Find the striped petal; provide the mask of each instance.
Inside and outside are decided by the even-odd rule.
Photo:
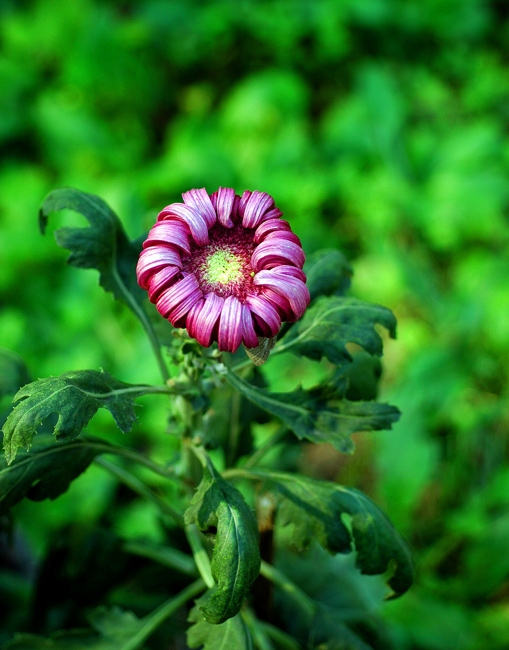
[[[302,244],[300,240],[297,235],[290,231],[279,231],[268,233],[264,239],[264,241],[272,241],[275,246],[277,246],[278,239],[279,240],[291,241],[301,248],[302,248]]]
[[[256,319],[264,335],[272,337],[278,333],[281,327],[281,319],[279,314],[275,307],[268,301],[258,296],[250,295],[246,300],[247,305],[255,316],[259,318]]]
[[[179,252],[174,248],[170,246],[154,246],[146,249],[141,252],[137,265],[136,271],[139,285],[144,289],[148,289],[148,281],[151,275],[167,266],[176,266],[182,270],[182,261]]]
[[[169,313],[176,308],[179,304],[193,293],[199,288],[198,282],[194,275],[189,275],[174,284],[162,293],[156,303],[156,307],[160,314],[166,318]]]
[[[189,335],[197,340],[203,347],[209,347],[212,340],[212,335],[217,322],[221,314],[225,299],[212,293],[208,293],[204,301],[196,303],[189,313],[187,319],[187,328]]]
[[[275,273],[276,269],[260,271],[254,278],[254,284],[258,286],[263,286],[268,287],[288,300],[294,313],[295,319],[299,319],[304,313],[306,308],[310,301],[309,291],[304,283],[300,279],[289,276]]]
[[[254,239],[255,243],[259,243],[270,233],[278,231],[291,231],[290,225],[287,221],[280,219],[269,219],[260,224],[257,228],[254,235]]]
[[[232,209],[234,204],[235,192],[232,188],[225,188],[219,187],[217,195],[217,210],[218,220],[221,225],[227,228],[231,228],[235,225],[231,219]]]
[[[264,223],[265,221],[278,218],[282,216],[283,212],[277,208],[275,207],[274,207],[262,215],[260,222],[260,223]]]
[[[239,200],[238,205],[237,212],[238,210],[238,216],[243,219],[244,212],[248,201],[252,193],[251,192],[246,190],[243,193]]]
[[[162,292],[173,284],[181,271],[178,267],[172,266],[166,266],[152,275],[151,276],[148,281],[149,302],[155,303]]]
[[[204,217],[194,208],[188,205],[177,203],[175,203],[168,206],[160,213],[159,217],[172,216],[183,221],[189,228],[192,236],[194,240],[198,245],[203,246],[209,243],[207,224]]]
[[[270,240],[268,241],[263,241],[255,250],[251,258],[251,265],[254,270],[258,271],[282,264],[292,264],[302,269],[305,260],[305,256],[301,247],[293,242],[285,240],[281,240],[276,243]]]
[[[192,189],[182,195],[185,204],[195,209],[204,219],[209,230],[217,221],[217,217],[215,209],[205,188],[199,189]]]
[[[191,252],[188,235],[189,231],[186,225],[182,222],[176,219],[166,221],[160,221],[155,224],[149,232],[148,236],[143,245],[144,249],[157,244],[168,244],[173,245],[181,249],[189,256]]]
[[[274,199],[268,194],[264,192],[254,191],[249,198],[246,204],[243,214],[242,224],[244,228],[256,228],[259,224],[263,215],[271,208],[274,206]]]
[[[291,306],[288,299],[277,293],[268,287],[262,287],[260,295],[265,299],[269,301],[277,310],[281,316],[281,320],[287,321],[289,319],[293,319],[294,314]]]
[[[242,321],[242,341],[245,346],[249,348],[253,348],[258,347],[259,343],[257,334],[256,334],[253,322],[253,316],[251,311],[247,305],[241,305],[242,309],[241,319]]]
[[[242,305],[238,299],[231,295],[225,299],[220,318],[218,336],[218,346],[220,351],[235,352],[241,344],[243,332],[241,316],[242,312]]]
[[[182,301],[168,314],[167,318],[174,326],[178,326],[179,321],[180,321],[187,315],[190,310],[203,296],[202,290],[198,288]]]

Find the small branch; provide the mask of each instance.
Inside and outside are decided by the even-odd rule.
[[[164,603],[150,614],[142,619],[143,624],[140,630],[132,637],[118,648],[118,650],[135,650],[140,647],[153,632],[170,616],[186,604],[190,600],[196,596],[204,590],[205,584],[201,577],[186,588],[179,594]]]
[[[273,566],[262,560],[260,574],[272,582],[289,595],[300,608],[309,618],[313,618],[316,612],[316,606],[312,599],[306,594],[285,575]]]
[[[172,508],[168,503],[149,488],[139,479],[134,475],[119,466],[109,462],[102,458],[97,458],[93,461],[105,469],[143,498],[153,502],[164,514],[168,515],[174,519],[178,525],[182,527],[184,523],[182,515]]]
[[[216,584],[212,576],[209,556],[203,546],[199,531],[195,524],[190,524],[185,526],[185,532],[192,551],[195,563],[204,581],[208,588],[211,588]]]

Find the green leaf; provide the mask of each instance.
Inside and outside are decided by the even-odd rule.
[[[143,300],[145,293],[138,285],[136,279],[136,266],[141,250],[141,242],[133,242],[129,240],[118,217],[108,205],[99,197],[71,188],[53,190],[45,198],[40,209],[39,222],[42,233],[44,234],[50,213],[65,209],[80,213],[89,221],[90,227],[82,228],[66,227],[58,229],[54,234],[58,245],[71,251],[68,263],[79,268],[96,268],[100,274],[100,284],[105,290],[113,293],[116,298],[124,301],[132,309]]]
[[[129,642],[143,627],[143,621],[139,619],[131,612],[122,610],[117,607],[110,609],[100,608],[91,614],[90,621],[97,634],[90,630],[62,630],[54,633],[49,638],[28,634],[17,635],[14,640],[3,646],[2,650],[122,650],[129,647],[134,648]],[[143,647],[138,643],[135,647],[139,650]]]
[[[58,419],[54,428],[54,433],[57,439],[71,439],[76,437],[86,425],[99,408],[106,408],[111,412],[117,425],[124,433],[129,431],[136,420],[134,409],[135,399],[146,392],[151,387],[142,385],[131,385],[118,380],[107,373],[89,370],[67,372],[59,376],[41,379],[24,386],[14,397],[14,402],[19,402],[8,417],[3,428],[4,436],[4,451],[8,464],[13,461],[19,447],[29,449],[38,427],[45,418],[54,413],[58,413]]]
[[[29,381],[29,375],[27,367],[19,355],[5,348],[0,348],[0,398],[6,395],[17,393],[18,389]]]
[[[394,338],[396,334],[396,319],[390,310],[379,305],[364,302],[354,298],[326,297],[318,299],[305,313],[303,317],[289,332],[290,339],[284,338],[282,348],[289,349],[296,354],[303,355],[315,360],[325,357],[334,364],[341,365],[351,361],[351,356],[345,347],[347,343],[356,343],[370,354],[381,356],[383,351],[382,339],[375,327],[378,323],[388,329],[390,336]]]
[[[229,383],[257,405],[281,419],[300,439],[304,438],[313,442],[328,442],[344,453],[352,453],[353,445],[350,435],[359,431],[388,429],[399,419],[400,413],[396,407],[375,402],[350,401],[338,398],[326,388],[319,388],[308,391],[299,388],[290,393],[269,393],[246,382],[237,375],[228,370],[226,376]]]
[[[368,497],[358,490],[323,481],[315,480],[298,475],[263,471],[258,474],[267,478],[282,498],[277,521],[283,525],[294,524],[292,540],[300,550],[308,547],[315,538],[327,550],[334,553],[350,553],[355,545],[357,566],[363,574],[373,575],[392,570],[392,574],[387,583],[393,590],[393,597],[403,594],[412,584],[414,572],[411,556],[406,544],[383,513]],[[341,517],[349,514],[351,530],[344,524]]]
[[[54,499],[66,491],[72,481],[85,471],[96,456],[100,453],[104,453],[104,449],[98,450],[88,441],[81,440],[73,442],[54,445],[38,445],[29,453],[21,453],[12,464],[8,465],[4,459],[0,458],[0,515],[4,514],[14,505],[26,497],[37,502],[47,498]],[[101,443],[104,447],[107,443]]]
[[[191,610],[188,620],[194,624],[187,630],[187,643],[190,649],[201,648],[204,650],[223,650],[227,649],[242,650],[252,650],[252,644],[251,637],[247,627],[239,614],[230,618],[222,624],[214,625],[205,621],[198,605]],[[196,602],[200,603],[201,599]]]
[[[220,476],[211,464],[204,468],[203,477],[184,516],[187,524],[195,523],[202,532],[216,532],[211,565],[212,576],[217,584],[217,588],[201,608],[207,622],[213,624],[220,624],[238,613],[245,597],[260,569],[260,555],[258,543],[258,529],[255,517],[238,490]]]
[[[346,258],[340,251],[332,249],[333,250],[320,250],[307,257],[306,262],[303,269],[307,277],[307,284],[312,301],[319,296],[339,295],[343,295],[350,286],[350,281],[353,271]]]

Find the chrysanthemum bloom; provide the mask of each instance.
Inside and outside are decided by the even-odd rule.
[[[206,347],[216,340],[221,351],[235,352],[243,342],[246,348],[257,348],[260,337],[273,338],[279,332],[282,321],[294,322],[302,316],[310,300],[302,267],[305,259],[299,238],[292,233],[288,222],[281,219],[282,214],[269,194],[257,191],[236,195],[233,189],[221,187],[210,196],[204,188],[191,190],[183,194],[184,203],[173,203],[161,211],[144,244],[137,267],[138,282],[149,294],[159,313],[177,327],[186,327],[190,336]]]

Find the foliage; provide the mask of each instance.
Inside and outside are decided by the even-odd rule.
[[[299,443],[277,416],[250,418],[244,401],[226,400],[238,391],[199,386],[211,406],[199,433],[220,472],[227,444],[226,466],[249,464],[293,472],[358,487],[381,506],[411,545],[420,578],[404,597],[384,604],[333,609],[337,634],[321,620],[312,630],[317,647],[374,647],[395,650],[505,650],[509,644],[507,609],[507,392],[509,364],[506,207],[508,199],[506,124],[508,18],[503,3],[478,0],[429,2],[381,0],[241,2],[232,12],[230,2],[81,0],[77,3],[9,0],[0,5],[0,343],[0,423],[11,413],[10,401],[20,387],[39,377],[54,377],[83,368],[104,369],[130,385],[153,384],[159,365],[137,320],[146,308],[145,330],[153,314],[132,283],[134,315],[97,290],[95,275],[66,268],[51,238],[38,235],[35,216],[44,196],[56,187],[73,186],[103,196],[121,218],[99,216],[81,234],[94,232],[110,253],[114,245],[127,252],[121,276],[128,287],[138,236],[151,225],[158,210],[191,187],[263,189],[274,195],[304,244],[312,305],[339,298],[389,306],[398,319],[398,341],[386,340],[385,324],[371,324],[384,340],[383,374],[379,383],[378,357],[366,356],[351,342],[340,348],[312,343],[316,359],[280,352],[263,369],[263,383],[239,372],[241,378],[270,396],[339,385],[340,400],[396,404],[403,414],[392,430],[353,435],[357,453],[344,458],[325,444]],[[40,570],[48,555],[72,557],[67,570],[72,577],[79,559],[74,521],[95,530],[105,526],[128,538],[188,553],[187,541],[159,515],[159,507],[120,485],[95,461],[74,481],[74,461],[57,465],[51,485],[70,488],[54,501],[33,502],[21,496],[51,489],[49,480],[39,485],[39,438],[55,423],[52,414],[36,436],[30,453],[20,452],[6,472],[21,472],[18,462],[37,457],[8,516],[0,520],[12,542],[7,556],[2,545],[0,645],[22,629],[46,639],[56,630],[89,627],[81,614],[100,603],[144,614],[186,585],[168,569],[158,582],[156,561],[141,558],[110,591],[94,592],[86,602],[76,592],[73,606],[35,597],[54,581]],[[192,462],[180,457],[175,412],[182,398],[172,395],[172,415],[167,420],[168,397],[144,397],[138,425],[119,438],[113,419],[101,407],[87,425],[91,432],[152,457],[160,473],[139,470],[126,458],[118,465],[183,512],[191,495],[164,477],[192,471]],[[331,586],[313,582],[320,565],[315,557],[294,555],[280,547],[278,567],[328,606]],[[146,642],[149,648],[183,645],[184,611],[170,619]],[[322,571],[348,595],[352,578],[335,555]],[[276,600],[287,630],[303,615],[281,587]],[[47,215],[50,226],[65,227],[77,216],[57,211]],[[251,507],[261,500],[249,482],[236,484]],[[169,374],[179,375],[182,358],[172,345]],[[70,442],[44,443],[65,457],[67,445],[81,445],[81,437]],[[376,579],[358,575],[358,594],[369,592]],[[175,341],[170,327],[155,325],[162,342]],[[340,369],[331,369],[325,352],[343,360]],[[111,253],[99,274],[114,275]],[[91,561],[87,576],[109,573]],[[287,345],[301,324],[295,324],[278,345]],[[208,382],[221,384],[220,367]],[[216,405],[226,412],[222,428]],[[256,455],[267,444],[267,456]]]

